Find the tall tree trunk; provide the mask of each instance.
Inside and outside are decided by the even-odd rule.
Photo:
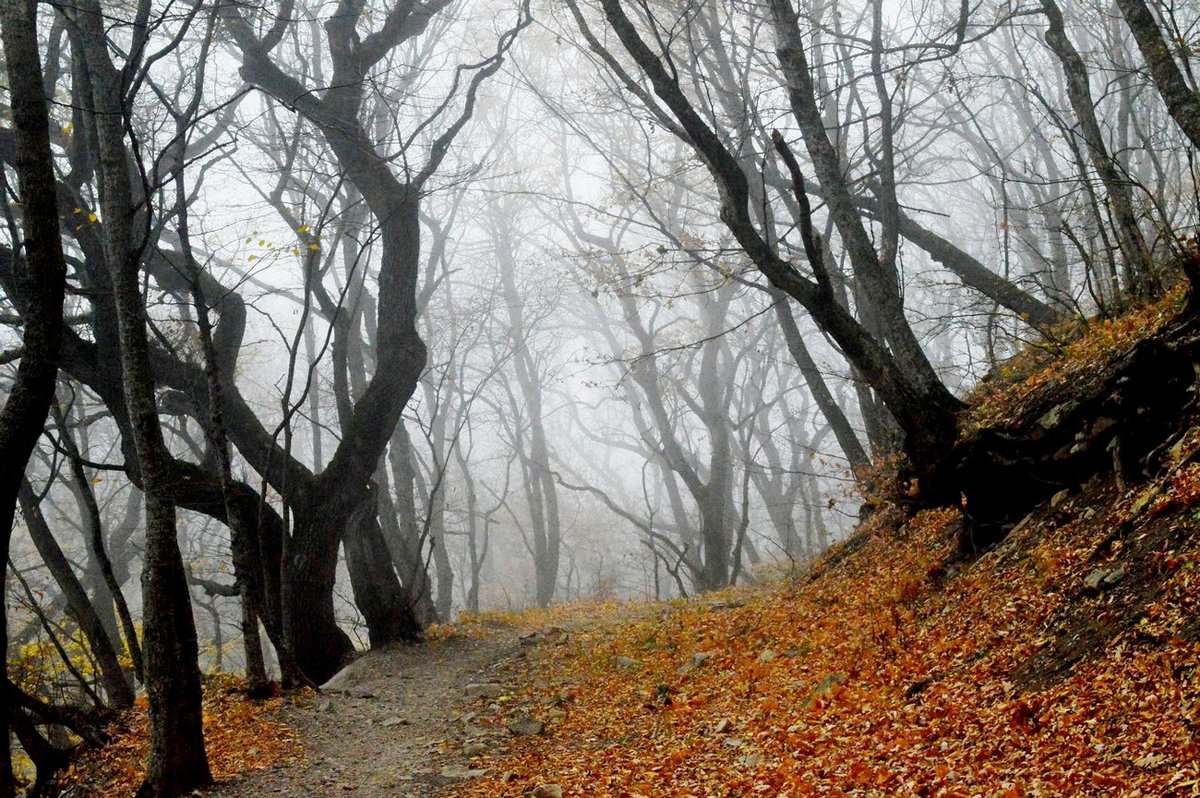
[[[432,584],[423,555],[423,540],[416,507],[415,490],[416,475],[411,440],[405,423],[402,419],[397,425],[386,457],[394,480],[395,501],[391,506],[393,511],[383,528],[392,558],[414,612],[423,626],[436,622],[439,618],[432,596]],[[381,508],[386,506],[381,495]]]
[[[343,543],[356,605],[366,621],[372,649],[397,642],[411,642],[419,639],[422,627],[405,592],[387,589],[396,579],[380,527],[373,490],[371,495],[362,496],[348,523]]]
[[[787,299],[781,292],[775,291],[773,305],[774,312],[782,330],[787,347],[799,369],[812,396],[834,432],[835,437],[853,473],[858,473],[870,464],[870,459],[842,409],[830,391],[821,372],[808,350],[799,331]]]
[[[527,476],[526,487],[531,513],[535,575],[535,601],[539,607],[547,607],[553,600],[557,585],[561,546],[561,523],[556,485],[550,468],[548,444],[543,416],[541,375],[538,371],[535,354],[531,351],[523,302],[516,283],[517,266],[509,221],[500,217],[493,219],[493,234],[496,239],[496,253],[500,262],[500,277],[509,326],[508,335],[512,346],[514,367],[527,421],[528,451],[523,468]]]
[[[257,535],[251,534],[244,525],[231,522],[226,525],[230,532],[232,557],[237,585],[241,619],[241,627],[248,695],[259,700],[268,697],[271,693],[259,631],[259,601],[263,593],[260,576],[264,570]],[[234,485],[230,448],[222,413],[223,406],[221,377],[207,301],[200,280],[195,280],[192,289],[208,393],[209,418],[204,426],[216,459],[221,493],[227,519],[233,520]],[[177,214],[181,240],[188,248],[187,215],[187,202],[181,175],[177,179]]]
[[[1191,142],[1193,147],[1200,151],[1200,96],[1188,86],[1162,34],[1152,13],[1144,0],[1115,0],[1148,66],[1150,74],[1164,101],[1170,114]]]
[[[159,422],[145,308],[141,292],[138,250],[132,231],[138,217],[128,170],[130,159],[125,140],[126,101],[123,73],[111,63],[104,13],[96,0],[80,0],[75,21],[79,34],[74,40],[88,68],[98,147],[98,172],[105,261],[111,284],[118,333],[123,391],[130,421],[146,505],[145,555],[142,575],[145,672],[150,721],[150,748],[146,774],[137,798],[173,798],[211,781],[202,731],[201,691],[197,640],[185,570],[176,538],[176,511],[170,495],[173,459],[166,447]]]
[[[1125,289],[1132,296],[1144,296],[1155,288],[1155,275],[1150,253],[1139,226],[1128,181],[1119,172],[1117,163],[1109,151],[1097,119],[1086,65],[1066,34],[1063,16],[1055,0],[1040,0],[1048,22],[1045,39],[1060,62],[1066,80],[1067,94],[1093,167],[1101,179],[1112,207],[1112,215],[1125,274]]]
[[[50,119],[44,92],[36,26],[36,3],[25,0],[5,0],[0,5],[0,31],[9,86],[9,98],[16,143],[18,187],[24,237],[24,269],[15,253],[9,261],[10,273],[0,275],[25,321],[21,362],[0,414],[0,553],[7,560],[17,497],[26,465],[40,435],[49,405],[53,401],[62,319],[65,267],[60,236],[53,158],[49,138]],[[11,707],[7,700],[0,714],[0,798],[16,794],[10,745]],[[6,670],[8,649],[5,578],[8,569],[0,569],[0,662]],[[7,685],[7,673],[0,673]]]

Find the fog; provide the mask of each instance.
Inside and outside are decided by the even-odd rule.
[[[351,2],[270,5],[103,4],[103,29],[77,32],[82,5],[38,9],[67,282],[65,346],[50,418],[25,471],[28,488],[7,553],[8,664],[50,696],[76,691],[55,647],[90,649],[72,593],[45,553],[57,545],[117,650],[127,638],[114,581],[138,630],[151,603],[142,592],[149,529],[141,496],[148,476],[178,511],[175,527],[204,669],[244,669],[248,622],[274,676],[283,645],[318,682],[346,650],[406,639],[464,612],[505,611],[570,601],[688,597],[729,586],[795,576],[869,512],[877,462],[907,456],[914,487],[935,480],[940,414],[1025,343],[1053,342],[1052,325],[1120,308],[1171,284],[1158,270],[1197,224],[1195,148],[1167,109],[1122,14],[1110,3],[803,2],[791,27],[781,2]],[[145,460],[103,278],[117,227],[125,226],[144,309],[165,458]],[[119,142],[107,142],[85,81],[107,59],[122,77]],[[23,241],[10,113],[0,127],[9,200],[4,259],[11,264]],[[26,305],[5,281],[4,380],[14,382]],[[1195,43],[1200,7],[1188,3],[1155,5],[1168,40]],[[132,192],[124,208],[111,186],[123,163]],[[1045,32],[1059,14],[1075,59]],[[1195,46],[1177,59],[1194,94]],[[43,515],[53,540],[35,540],[34,515]]]

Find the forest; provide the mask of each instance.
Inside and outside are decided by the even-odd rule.
[[[508,645],[534,673],[465,685],[482,722],[514,737],[511,765],[468,769],[369,795],[933,795],[1196,794],[1200,784],[1200,590],[1196,504],[1200,497],[1200,4],[1192,0],[278,0],[0,0],[4,72],[0,88],[0,532],[3,536],[0,795],[190,795],[247,768],[217,763],[231,749],[267,768],[302,759],[273,713],[333,705],[329,686],[374,656],[415,657],[411,680],[457,687],[453,652],[486,669],[481,647]],[[1053,690],[1067,703],[1149,678],[1163,745],[1054,783],[1045,773],[1070,769],[1071,723],[1044,713]],[[994,773],[942,742],[945,765],[929,761],[927,732],[895,731],[878,758],[858,760],[860,728],[837,714],[852,700],[876,731],[935,697],[944,707],[923,730],[971,708],[963,728],[1005,727]],[[616,741],[604,756],[557,741],[556,728]],[[736,695],[778,736],[737,734]],[[1044,773],[1023,773],[1021,738],[1041,735]],[[628,715],[603,687],[638,674]],[[819,713],[832,731],[815,737],[791,713]],[[295,795],[343,794],[325,781]]]

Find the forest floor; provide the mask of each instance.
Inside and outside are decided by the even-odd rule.
[[[1017,523],[997,547],[966,558],[955,544],[965,518],[957,506],[914,512],[903,504],[878,498],[868,521],[806,571],[755,574],[759,585],[690,599],[648,604],[577,604],[507,615],[473,616],[433,630],[427,643],[365,654],[322,691],[251,705],[218,679],[210,683],[205,713],[207,746],[218,782],[208,798],[365,796],[371,798],[739,798],[746,796],[927,796],[934,798],[1056,796],[1200,796],[1200,405],[1180,419],[1153,472],[1136,479],[1102,471],[1059,491]],[[971,397],[974,424],[999,425],[1007,418],[1055,415],[1129,347],[1164,326],[1169,306],[1095,326],[1076,344],[1033,351]],[[72,769],[69,795],[128,796],[144,756],[145,723],[135,716],[119,741]]]

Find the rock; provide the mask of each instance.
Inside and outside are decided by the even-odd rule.
[[[1125,575],[1124,567],[1118,567],[1111,569],[1097,568],[1090,572],[1084,579],[1084,585],[1087,590],[1094,592],[1098,592],[1104,589],[1113,587],[1121,581]]]
[[[615,666],[619,669],[629,671],[638,670],[642,668],[644,663],[639,660],[625,656],[617,656],[614,661]]]
[[[731,737],[724,739],[723,744],[724,746],[734,748],[740,747],[745,743],[741,738]]]
[[[527,794],[527,798],[563,798],[564,793],[562,786],[555,784],[544,784],[536,787]]]
[[[500,696],[504,693],[504,686],[496,683],[475,683],[466,685],[464,692],[468,698],[496,698]]]
[[[324,700],[317,705],[317,711],[325,713],[330,713],[334,712],[334,706],[332,701],[328,700]]]
[[[341,692],[350,693],[353,689],[369,679],[371,666],[376,659],[368,655],[363,655],[358,657],[319,687],[322,692]]]
[[[739,758],[739,764],[746,767],[755,767],[761,765],[765,760],[761,754],[748,754]]]
[[[1037,425],[1043,429],[1048,431],[1053,429],[1060,423],[1064,416],[1068,415],[1073,412],[1078,408],[1078,404],[1075,400],[1070,400],[1053,408],[1037,420]]]
[[[1050,509],[1056,509],[1066,501],[1070,494],[1068,489],[1062,489],[1053,495],[1050,500]]]
[[[718,722],[714,728],[714,733],[719,734],[724,734],[730,731],[733,725],[731,719],[725,718]]]
[[[463,754],[468,757],[482,756],[490,753],[491,747],[484,743],[476,741],[468,741],[463,748]]]
[[[481,777],[487,773],[487,769],[475,769],[460,765],[452,765],[446,767],[441,770],[440,775],[444,778],[460,779],[475,778]]]
[[[540,735],[544,729],[544,723],[530,715],[528,712],[522,712],[506,725],[511,734],[522,736],[531,736]]]
[[[678,675],[685,675],[700,667],[712,658],[712,654],[707,652],[697,652],[692,655],[691,658],[677,669]]]
[[[1161,489],[1157,484],[1152,484],[1138,495],[1130,507],[1129,514],[1130,518],[1135,518],[1141,515],[1159,496]]]
[[[409,725],[409,720],[401,718],[397,716],[393,716],[386,719],[382,722],[383,727],[388,728],[403,725]]]
[[[769,663],[775,660],[777,656],[773,650],[767,648],[761,652],[757,659],[758,663]]]
[[[848,678],[847,674],[839,673],[831,673],[824,677],[813,690],[806,706],[811,706],[818,698],[827,697],[833,695],[837,686],[844,684]]]
[[[727,600],[719,600],[708,602],[709,609],[715,611],[735,609],[743,607],[745,604],[744,600],[736,599],[731,599]]]

